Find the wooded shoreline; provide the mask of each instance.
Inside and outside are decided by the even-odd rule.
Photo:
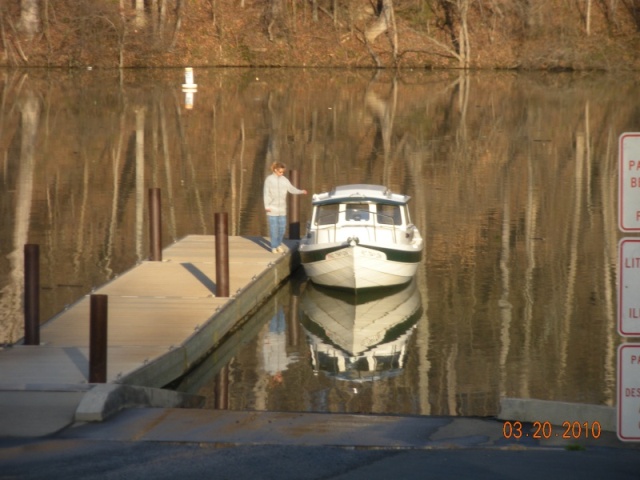
[[[633,0],[538,0],[534,2],[522,0],[351,0],[124,0],[115,1],[76,0],[16,0],[0,7],[0,67],[90,67],[111,68],[179,66],[405,68],[517,69],[532,70],[636,70],[640,68],[640,8]]]

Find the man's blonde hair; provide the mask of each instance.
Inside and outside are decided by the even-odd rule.
[[[279,169],[286,169],[286,165],[280,162],[273,162],[271,165],[271,171],[274,172]]]

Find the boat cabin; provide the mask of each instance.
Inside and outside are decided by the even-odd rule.
[[[314,207],[310,227],[310,231],[315,233],[316,237],[313,241],[318,243],[331,242],[340,242],[356,235],[360,241],[390,241],[397,243],[408,226],[412,228],[407,206],[410,196],[391,193],[386,187],[374,185],[348,185],[335,188],[330,192],[314,195],[311,203]]]

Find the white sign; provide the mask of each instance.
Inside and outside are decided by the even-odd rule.
[[[619,139],[619,227],[622,232],[640,232],[640,133],[623,133]]]
[[[640,336],[640,238],[624,238],[619,242],[618,281],[618,333],[622,336]]]
[[[623,441],[640,441],[640,344],[621,344],[618,349],[618,369],[617,434],[619,439]]]

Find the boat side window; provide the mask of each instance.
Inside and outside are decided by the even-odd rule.
[[[316,213],[315,220],[315,224],[319,226],[328,225],[332,225],[338,222],[339,205],[335,204],[331,204],[327,205],[323,205],[318,207]]]
[[[345,217],[346,221],[369,221],[369,204],[346,204]]]
[[[402,220],[400,206],[395,205],[377,204],[377,223],[383,225],[402,225]]]

